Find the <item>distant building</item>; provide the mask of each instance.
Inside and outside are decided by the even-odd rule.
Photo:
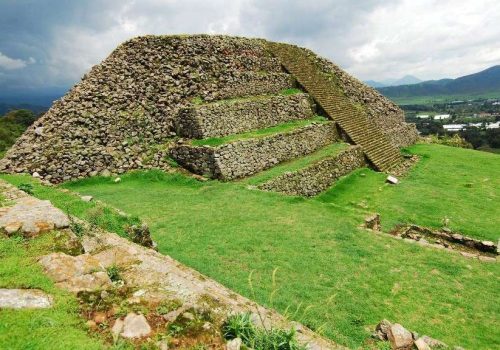
[[[443,125],[443,128],[447,131],[459,131],[464,130],[467,125],[465,124],[446,124],[448,125]]]
[[[431,116],[427,115],[418,115],[415,117],[423,119],[427,119]]]
[[[448,119],[452,116],[449,114],[443,114],[439,115],[435,115],[434,117],[434,120],[441,120]]]
[[[499,121],[495,123],[489,123],[486,125],[486,129],[495,129],[500,128],[500,121]]]
[[[500,105],[500,101],[496,101],[498,102],[494,102],[493,105]]]

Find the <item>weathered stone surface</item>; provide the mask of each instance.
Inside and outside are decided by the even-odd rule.
[[[97,259],[87,254],[83,254],[75,257],[62,253],[52,253],[41,258],[39,262],[44,268],[45,273],[60,287],[75,293],[82,291],[91,291],[111,288],[112,284],[107,274]]]
[[[68,217],[60,209],[56,208],[48,201],[41,200],[31,197],[24,197],[16,200],[16,204],[8,209],[2,214],[0,214],[0,229],[5,230],[7,234],[12,234],[18,231],[27,236],[34,236],[40,233],[50,231],[56,228],[64,228],[68,227],[70,222]]]
[[[384,318],[376,327],[375,332],[373,335],[376,338],[383,341],[388,340],[388,336],[392,323]]]
[[[181,110],[176,121],[177,132],[180,136],[199,139],[211,137],[220,137],[273,126],[290,121],[312,118],[314,114],[313,106],[307,94],[298,93],[291,95],[280,95],[262,96],[197,105]]]
[[[391,184],[398,184],[399,180],[395,177],[391,175],[389,175],[386,179],[387,182]]]
[[[0,289],[0,309],[5,308],[21,309],[28,308],[48,308],[52,306],[53,301],[51,296],[40,290],[36,289]]]
[[[375,213],[377,214],[373,214],[365,218],[365,227],[372,230],[376,231],[380,231],[381,227],[380,216],[380,214]]]
[[[139,338],[147,336],[151,333],[151,328],[143,314],[128,313],[123,322],[123,329],[120,335],[124,338]]]
[[[366,162],[362,151],[359,146],[352,146],[338,154],[318,161],[305,168],[292,172],[287,172],[264,183],[258,186],[259,189],[284,193],[289,195],[312,196],[316,195],[329,188],[338,179],[356,169],[365,166]]]
[[[174,121],[180,108],[188,106],[194,97],[209,101],[235,97],[278,93],[282,90],[293,87],[294,79],[283,71],[278,60],[269,54],[260,40],[217,36],[197,35],[193,36],[145,36],[132,39],[122,44],[106,59],[85,75],[80,83],[69,91],[63,98],[55,102],[49,111],[24,133],[0,163],[0,169],[12,172],[38,172],[41,177],[52,182],[60,182],[106,171],[110,174],[138,168],[168,168],[164,153],[150,149],[152,144],[161,144],[175,133]]]
[[[329,122],[309,125],[296,130],[260,138],[236,141],[216,147],[183,145],[177,146],[171,149],[170,154],[177,162],[195,173],[223,180],[229,180],[250,175],[274,166],[281,162],[311,153],[320,148],[335,141],[339,138],[334,123]]]
[[[429,346],[422,338],[418,338],[415,342],[415,346],[416,346],[418,350],[432,350]]]
[[[253,311],[256,325],[260,326],[263,319],[266,326],[272,325],[285,328],[296,327],[275,312],[256,305],[252,302],[228,289],[216,282],[182,265],[168,256],[161,255],[153,250],[140,246],[116,235],[100,231],[93,236],[84,236],[84,245],[93,256],[102,265],[124,262],[126,268],[119,273],[125,285],[137,291],[128,300],[128,302],[144,305],[152,304],[157,305],[163,301],[177,300],[181,306],[163,316],[166,322],[172,322],[182,315],[194,309],[204,309],[208,307],[218,317],[226,317],[230,314]],[[345,349],[324,339],[318,337],[303,325],[297,333],[298,340],[303,344],[309,344],[309,348],[328,349]],[[123,320],[117,320],[111,329],[116,338],[123,332],[124,325]],[[125,258],[126,254],[132,256],[134,261]],[[257,307],[260,315],[254,314]]]
[[[413,345],[413,338],[412,334],[401,325],[397,323],[390,326],[388,334],[388,338],[392,345],[394,350],[411,350]]]
[[[81,196],[82,201],[87,202],[89,202],[93,200],[93,197],[89,195],[84,195],[86,196]]]
[[[242,344],[242,340],[240,338],[236,338],[227,342],[226,347],[227,350],[240,350]]]
[[[448,348],[447,344],[443,342],[425,335],[420,338],[421,339],[432,349],[436,348],[439,349]]]

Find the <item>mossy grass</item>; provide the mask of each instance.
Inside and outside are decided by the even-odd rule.
[[[223,137],[217,137],[198,140],[192,140],[191,143],[194,146],[210,146],[214,147],[233,142],[247,139],[260,138],[277,134],[282,133],[290,132],[314,123],[325,123],[329,121],[327,118],[318,115],[309,119],[299,120],[283,123],[272,127],[231,135]]]
[[[38,288],[53,296],[54,305],[47,309],[26,309],[22,310],[2,309],[0,313],[0,348],[13,350],[38,349],[56,350],[77,349],[104,349],[104,345],[99,339],[88,334],[83,318],[79,314],[79,304],[75,296],[56,287],[50,279],[44,275],[42,268],[36,261],[40,256],[50,253],[53,242],[54,233],[47,233],[37,238],[26,240],[15,237],[10,238],[0,237],[0,288]]]
[[[298,93],[302,93],[303,91],[297,88],[288,88],[290,89],[285,89],[281,91],[280,90],[280,94],[287,96],[289,95],[293,95]]]
[[[406,328],[437,338],[449,344],[472,349],[489,349],[500,340],[498,290],[499,263],[485,263],[440,250],[422,247],[358,228],[368,213],[380,212],[385,231],[397,223],[411,222],[416,224],[440,227],[444,217],[449,218],[449,227],[470,236],[497,241],[500,223],[497,204],[500,194],[500,159],[498,155],[471,150],[435,145],[415,145],[407,150],[423,158],[397,186],[385,184],[385,175],[364,168],[341,180],[329,191],[317,198],[290,197],[274,193],[248,190],[245,182],[222,183],[215,181],[200,182],[178,174],[166,174],[159,171],[135,172],[123,175],[119,187],[107,178],[91,178],[61,185],[67,188],[88,194],[141,218],[150,224],[151,232],[160,252],[167,254],[230,288],[270,307],[269,295],[274,294],[272,307],[337,342],[353,348],[365,348],[371,330],[383,318],[403,324]],[[45,198],[59,197],[57,189],[46,187]],[[22,176],[1,176],[10,181],[27,182]],[[248,286],[248,277],[253,270],[253,290]],[[270,277],[277,267],[276,284]]]
[[[47,199],[67,213],[81,218],[87,221],[91,224],[106,230],[114,232],[123,237],[129,237],[126,228],[132,225],[139,225],[141,222],[137,216],[131,216],[121,215],[113,208],[94,201],[88,202],[83,201],[79,196],[73,193],[64,192],[54,188],[44,186],[37,180],[27,175],[0,175],[1,178],[8,181],[17,186],[24,191],[29,191],[29,193],[41,199]],[[109,178],[103,178],[99,177],[92,180],[101,182],[108,181],[119,187],[119,183],[115,183]]]
[[[263,183],[271,179],[281,175],[287,172],[293,172],[307,167],[321,160],[335,155],[348,147],[348,144],[344,143],[334,143],[324,147],[313,153],[279,165],[250,177],[243,179],[242,181],[251,185],[255,185]]]

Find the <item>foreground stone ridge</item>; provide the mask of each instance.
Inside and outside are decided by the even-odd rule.
[[[51,253],[39,258],[39,262],[47,275],[60,287],[73,293],[80,299],[84,309],[82,313],[88,320],[87,324],[91,331],[100,332],[106,339],[115,339],[119,337],[132,340],[137,344],[142,341],[148,342],[155,337],[160,338],[170,324],[198,324],[196,331],[204,334],[197,339],[214,341],[215,337],[220,337],[220,327],[229,315],[250,312],[253,320],[257,326],[275,327],[295,330],[298,341],[311,349],[345,349],[323,338],[301,325],[288,320],[274,311],[260,306],[169,257],[120,237],[115,234],[93,227],[73,217],[73,220],[83,226],[85,230],[80,242],[83,252],[61,251]],[[26,194],[0,180],[3,190],[9,192],[12,199],[17,201],[16,194],[26,199]],[[160,348],[182,348],[181,344],[168,344],[165,339],[155,345]],[[126,315],[116,311],[117,303],[122,306],[128,304]],[[104,323],[110,326],[98,328]],[[101,305],[98,310],[94,305]],[[195,333],[189,337],[197,337]]]
[[[31,309],[48,308],[52,306],[53,301],[51,296],[40,290],[36,289],[10,289],[0,288],[0,309],[4,308],[21,309]]]
[[[146,36],[132,39],[119,46],[112,54],[83,77],[82,81],[74,87],[60,100],[55,102],[48,112],[22,135],[0,164],[0,171],[37,173],[44,179],[55,183],[105,173],[122,173],[130,169],[145,168],[169,169],[168,146],[171,138],[176,136],[175,121],[181,109],[190,106],[193,100],[212,101],[237,97],[277,93],[284,89],[294,87],[294,78],[283,70],[279,61],[268,52],[264,40],[219,36],[196,35],[192,36]],[[367,109],[369,116],[389,134],[395,144],[405,145],[411,142],[411,128],[403,122],[401,110],[372,89],[360,83],[327,60],[319,60],[330,73],[336,75],[346,94],[356,102]]]

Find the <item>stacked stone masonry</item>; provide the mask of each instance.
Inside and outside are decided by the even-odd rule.
[[[418,133],[414,124],[405,123],[405,118],[403,110],[399,108],[396,104],[382,95],[376,90],[370,87],[347,73],[330,61],[322,57],[307,49],[301,48],[317,66],[322,72],[332,77],[335,81],[338,87],[341,88],[345,96],[355,105],[362,106],[369,119],[374,122],[386,137],[390,140],[392,144],[398,147],[405,147],[416,142],[418,137]]]
[[[204,146],[179,145],[171,149],[171,155],[179,164],[195,173],[222,180],[229,180],[248,176],[272,167],[282,162],[312,153],[318,149],[334,142],[339,138],[334,122],[326,123],[315,123],[292,131],[259,138],[236,141],[216,147]]]
[[[376,124],[370,120],[363,106],[356,104],[349,100],[332,75],[321,71],[315,62],[315,57],[307,54],[308,52],[298,47],[287,44],[270,43],[269,48],[281,61],[284,67],[297,78],[298,83],[302,85],[315,100],[324,112],[328,116],[337,122],[341,128],[353,143],[361,146],[367,158],[376,169],[386,171],[400,163],[402,159],[400,152],[394,144],[384,135]]]
[[[224,99],[266,94],[278,94],[281,90],[297,86],[294,77],[284,70],[281,63],[269,50],[265,40],[220,36],[196,35],[192,36],[145,36],[132,39],[122,44],[101,63],[93,67],[89,73],[62,98],[54,103],[48,112],[23,134],[0,162],[0,171],[15,173],[37,173],[44,179],[55,183],[105,173],[119,173],[138,168],[169,168],[169,160],[165,157],[169,152],[167,146],[176,135],[175,123],[180,110],[190,106],[196,98],[208,102]],[[321,61],[339,81],[347,95],[368,110],[370,117],[399,145],[406,145],[414,139],[403,135],[412,131],[402,120],[402,112],[393,104],[371,89],[360,83],[326,60]]]
[[[285,173],[258,186],[259,189],[283,193],[288,195],[309,196],[314,196],[329,188],[340,177],[348,174],[354,170],[367,165],[361,146],[352,146],[338,154],[318,161],[307,167],[297,171]]]
[[[301,93],[290,95],[275,95],[263,96],[197,105],[181,109],[176,124],[177,134],[183,137],[199,139],[213,137],[220,137],[273,126],[290,121],[313,118],[314,109],[307,94]]]

